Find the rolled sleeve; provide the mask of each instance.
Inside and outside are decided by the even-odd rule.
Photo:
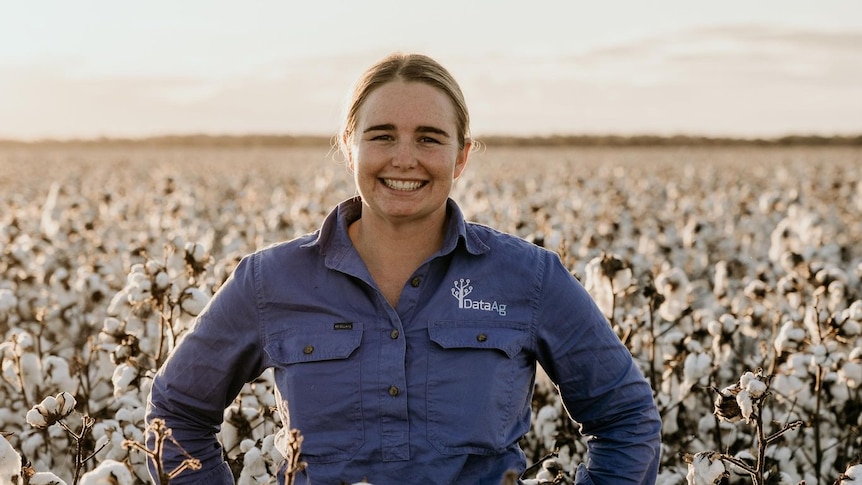
[[[213,298],[155,376],[147,408],[147,424],[160,417],[187,454],[202,461],[202,468],[197,471],[186,470],[170,481],[175,484],[220,483],[233,483],[233,478],[223,459],[223,450],[216,437],[222,423],[224,410],[236,397],[245,383],[258,376],[264,369],[264,355],[261,344],[255,293],[254,257],[247,257],[241,261],[231,276]],[[163,462],[167,472],[179,466],[186,457],[169,439],[165,444]],[[152,447],[154,437],[148,433],[148,445]]]
[[[580,424],[582,434],[588,437],[589,463],[577,471],[576,483],[615,484],[654,484],[658,473],[661,423],[650,386],[634,362],[629,351],[620,341],[585,289],[554,256],[546,275],[536,333],[538,360],[559,389],[565,408],[573,420]]]

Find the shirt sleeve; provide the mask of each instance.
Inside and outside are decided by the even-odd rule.
[[[216,437],[223,421],[224,410],[236,397],[245,383],[257,377],[264,369],[265,359],[261,343],[256,295],[254,255],[243,259],[196,320],[190,331],[184,336],[155,376],[147,407],[146,420],[149,425],[156,417],[164,420],[166,427],[171,430],[172,436],[187,454],[202,461],[202,468],[196,471],[186,470],[171,480],[171,484],[234,484],[233,478],[223,458],[223,450]],[[167,439],[162,459],[166,473],[172,471],[187,457]],[[153,449],[153,437],[148,433],[148,446]],[[155,476],[154,467],[150,462],[151,475]]]
[[[588,437],[588,465],[579,467],[576,476],[576,484],[655,484],[659,464],[661,422],[650,386],[634,362],[630,352],[621,342],[601,312],[583,287],[562,264],[556,255],[550,254],[546,266],[536,329],[537,359],[558,388],[566,409],[572,419],[579,423],[582,434]]]

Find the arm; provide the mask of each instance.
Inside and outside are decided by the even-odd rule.
[[[569,416],[580,424],[582,434],[588,437],[589,465],[579,467],[575,483],[584,484],[654,484],[658,473],[661,422],[649,384],[635,364],[629,351],[620,341],[585,289],[563,266],[557,257],[549,255],[536,329],[537,359],[558,387]]]
[[[234,484],[233,477],[223,458],[223,450],[216,437],[223,421],[224,410],[236,397],[245,383],[259,375],[264,370],[264,356],[260,340],[255,285],[254,256],[242,260],[231,276],[213,298],[155,376],[147,408],[146,420],[148,424],[155,418],[162,418],[175,439],[188,454],[202,461],[202,469],[197,471],[186,470],[171,480],[171,484]],[[162,461],[166,472],[173,471],[186,457],[167,440]],[[153,448],[153,437],[148,432],[148,447]],[[150,463],[151,474],[155,475],[154,466]]]

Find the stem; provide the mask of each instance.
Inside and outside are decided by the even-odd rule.
[[[815,380],[815,406],[814,415],[812,418],[814,430],[815,458],[815,475],[817,483],[821,483],[821,469],[823,452],[820,434],[820,412],[822,393],[821,394],[823,379],[826,370],[818,365]]]
[[[78,485],[85,463],[96,454],[94,453],[88,457],[84,457],[83,443],[84,439],[89,433],[96,421],[85,414],[82,418],[82,427],[80,433],[75,433],[63,420],[59,420],[58,424],[73,437],[75,441],[74,474],[73,485]]]
[[[656,372],[655,365],[655,333],[654,310],[654,301],[651,297],[648,304],[649,312],[648,311],[649,322],[649,346],[648,350],[650,374],[650,383],[654,393],[658,393]]]
[[[764,433],[762,413],[762,401],[758,406],[758,411],[755,418],[755,425],[757,441],[756,472],[753,477],[754,481],[754,485],[762,485],[764,482],[764,473],[766,458],[766,450],[768,443]]]
[[[719,457],[721,460],[732,464],[736,466],[744,471],[750,475],[752,479],[756,481],[756,470],[748,465],[748,464],[732,456],[725,454],[720,454]]]
[[[166,332],[166,328],[170,321],[169,318],[164,311],[167,296],[163,296],[159,304],[160,308],[158,310],[159,314],[158,339],[159,344],[158,345],[157,353],[155,357],[156,363],[156,367],[160,367],[165,344]]]
[[[770,444],[776,440],[781,436],[790,430],[794,430],[802,426],[805,423],[801,420],[798,420],[791,423],[786,424],[782,429],[765,438],[767,444]]]

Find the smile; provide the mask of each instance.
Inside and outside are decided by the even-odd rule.
[[[392,189],[400,191],[412,191],[417,190],[422,187],[427,183],[423,181],[408,180],[404,180],[388,179],[385,178],[380,180],[384,183],[383,184]]]

